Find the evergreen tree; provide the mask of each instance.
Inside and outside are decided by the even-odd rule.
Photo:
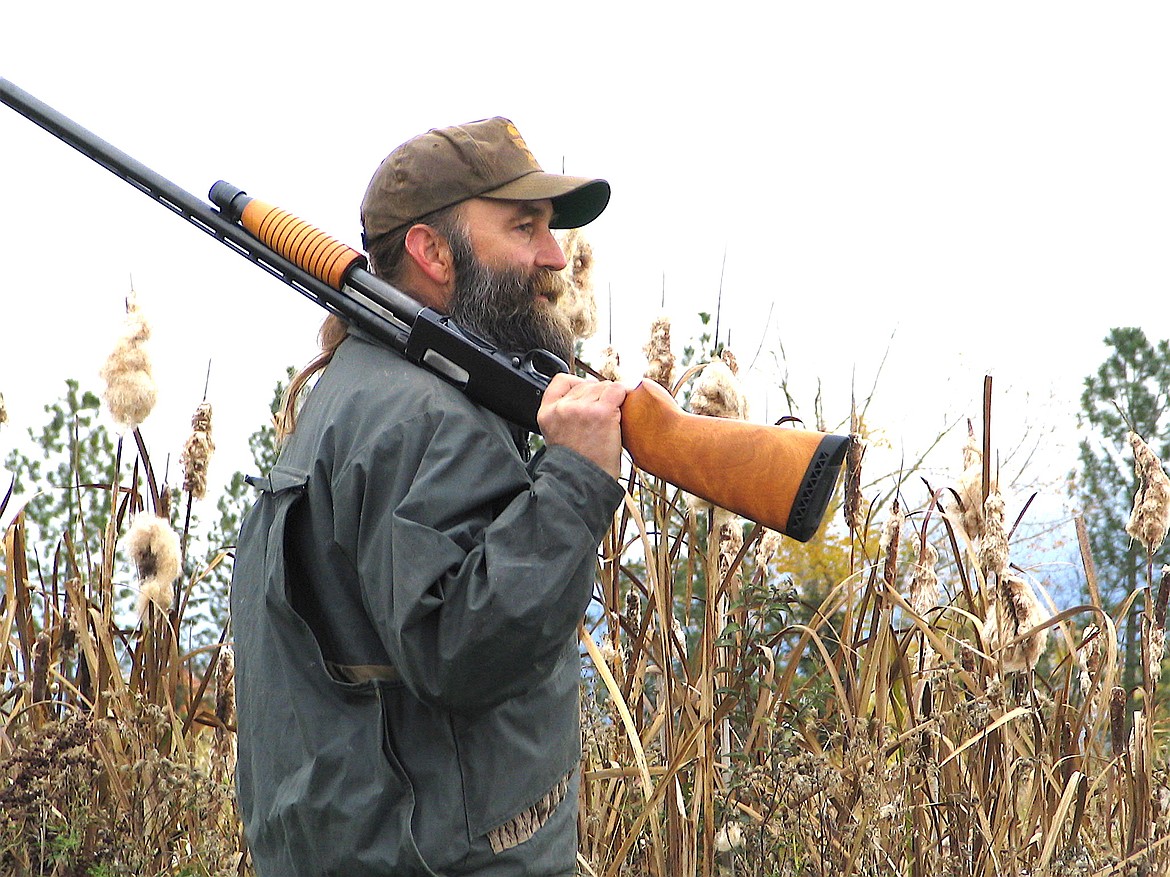
[[[1153,345],[1139,327],[1113,328],[1104,340],[1112,352],[1095,373],[1085,379],[1080,423],[1087,431],[1080,444],[1080,472],[1073,474],[1083,511],[1104,608],[1112,613],[1143,583],[1147,560],[1145,549],[1127,536],[1125,530],[1139,485],[1127,436],[1130,431],[1140,435],[1163,461],[1170,455],[1170,345],[1165,339]],[[1138,657],[1136,639],[1142,601],[1139,597],[1132,608],[1123,634],[1126,645],[1126,687],[1133,687]]]
[[[36,450],[32,457],[15,448],[5,459],[5,467],[12,481],[14,495],[34,494],[23,510],[31,544],[45,576],[60,564],[67,570],[74,565],[83,569],[99,561],[101,537],[109,521],[112,505],[108,486],[113,480],[117,453],[115,440],[97,420],[101,402],[95,393],[81,389],[78,380],[68,379],[64,395],[43,409],[50,417],[39,433],[31,427],[27,432]]]

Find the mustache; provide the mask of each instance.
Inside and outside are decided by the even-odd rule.
[[[569,289],[569,282],[561,272],[546,270],[540,272],[533,276],[530,282],[531,293],[534,297],[538,296],[547,298],[551,304],[556,305]]]

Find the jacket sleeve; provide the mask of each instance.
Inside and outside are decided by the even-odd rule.
[[[529,473],[504,430],[475,411],[449,410],[396,425],[342,474],[343,488],[360,508],[354,561],[368,612],[405,683],[419,698],[458,712],[481,711],[528,690],[551,673],[582,618],[591,595],[598,546],[624,493],[612,477],[573,450],[549,446]]]

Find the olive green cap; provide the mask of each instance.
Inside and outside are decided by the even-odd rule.
[[[575,228],[591,222],[607,207],[611,188],[605,180],[544,173],[513,123],[505,118],[497,117],[457,126],[433,129],[400,145],[383,160],[368,185],[361,208],[364,244],[416,221],[430,213],[474,197],[513,200],[552,200],[554,210],[552,228]]]

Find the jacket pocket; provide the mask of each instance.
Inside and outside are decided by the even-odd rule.
[[[252,480],[261,492],[242,529],[232,590],[232,628],[236,643],[237,697],[240,719],[238,780],[249,844],[265,873],[288,875],[339,875],[371,877],[389,872],[421,877],[434,874],[417,849],[412,831],[415,791],[387,736],[384,701],[385,680],[375,678],[349,683],[331,675],[311,629],[289,602],[289,586],[297,574],[289,553],[289,523],[307,497],[308,474],[278,467],[268,478]]]

